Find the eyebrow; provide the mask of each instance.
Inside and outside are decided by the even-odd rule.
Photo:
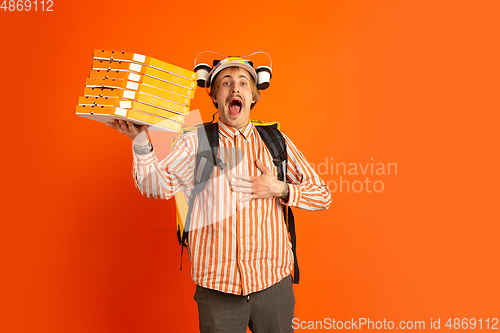
[[[239,78],[245,78],[246,80],[250,80],[249,79],[246,75],[241,74],[240,76],[239,74]],[[223,79],[227,77],[230,78],[233,78],[233,76],[229,74],[227,74],[223,77],[221,78]]]

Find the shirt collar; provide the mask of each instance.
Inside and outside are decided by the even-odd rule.
[[[226,124],[224,124],[219,118],[218,122],[219,128],[219,132],[223,135],[230,139],[234,139],[234,137],[240,133],[241,133],[245,140],[249,140],[251,135],[253,134],[253,128],[254,126],[251,121],[247,121],[249,122],[243,127],[239,130],[236,129]]]

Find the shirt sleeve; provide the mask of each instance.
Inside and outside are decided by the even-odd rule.
[[[331,203],[331,194],[328,188],[322,180],[309,164],[301,152],[296,147],[287,136],[283,134],[287,145],[287,156],[288,160],[287,173],[287,177],[289,181],[289,198],[288,202],[281,200],[282,204],[300,208],[307,210],[321,210],[328,209]]]
[[[136,186],[143,195],[149,198],[169,200],[177,191],[186,191],[190,192],[193,186],[193,178],[195,162],[196,142],[194,133],[188,133],[180,138],[170,154],[166,158],[159,163],[156,157],[154,150],[146,154],[138,154],[134,152],[134,159],[132,172]]]

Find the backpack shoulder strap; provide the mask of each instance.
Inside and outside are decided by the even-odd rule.
[[[278,169],[278,180],[286,182],[286,173],[287,161],[286,144],[285,140],[281,132],[278,130],[276,125],[271,125],[269,126],[256,126],[259,133],[271,154],[273,158],[273,162]]]
[[[286,177],[287,169],[287,154],[286,149],[287,149],[285,140],[281,132],[277,129],[277,125],[262,126],[257,125],[256,127],[260,135],[267,147],[273,158],[273,162],[278,170],[278,179],[286,183],[287,181]],[[294,259],[294,271],[293,282],[298,285],[299,281],[299,270],[296,252],[296,236],[294,218],[291,207],[283,205],[283,212],[288,230],[290,234],[290,238]]]
[[[219,146],[219,138],[218,123],[212,123],[207,125],[199,127],[197,131],[198,137],[198,148],[197,150],[194,174],[194,187],[191,193],[188,211],[184,230],[188,232],[189,230],[189,223],[191,219],[191,214],[196,196],[203,191],[211,175],[214,166],[219,166],[222,170],[226,165],[217,157]]]
[[[207,183],[210,179],[214,166],[217,166],[224,170],[226,164],[217,157],[219,146],[219,136],[218,123],[210,123],[210,124],[197,128],[198,140],[198,146],[195,165],[194,176],[194,187],[191,193],[189,203],[183,230],[182,237],[179,229],[178,232],[178,239],[181,246],[181,270],[182,268],[182,260],[183,248],[189,246],[187,241],[190,228],[192,212],[197,195],[203,191]]]
[[[218,123],[211,123],[207,125],[199,127],[197,131],[198,139],[198,146],[196,158],[194,186],[195,186],[194,191],[197,194],[203,191],[210,177],[214,166],[218,166],[222,169],[224,169],[226,165],[217,157],[219,148],[219,134]]]
[[[197,131],[198,139],[198,148],[197,152],[199,153],[211,150],[215,156],[217,156],[219,145],[219,136],[218,123],[211,123],[206,125],[198,127]]]

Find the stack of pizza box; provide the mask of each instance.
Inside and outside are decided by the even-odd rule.
[[[93,56],[93,62],[89,77],[86,80],[86,85],[83,96],[79,97],[76,114],[86,118],[103,122],[111,122],[115,119],[130,121],[137,125],[149,125],[149,130],[160,131],[180,132],[185,117],[189,112],[189,106],[197,85],[196,73],[147,56],[133,53],[99,50],[95,50]]]

